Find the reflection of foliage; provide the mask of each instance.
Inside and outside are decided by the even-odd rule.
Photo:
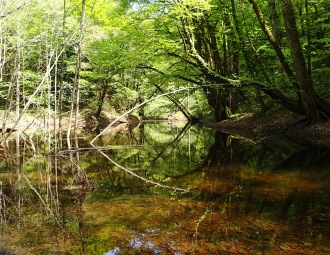
[[[98,184],[93,190],[69,189],[77,174],[77,169],[69,157],[31,157],[24,155],[23,167],[29,169],[24,173],[41,197],[24,181],[18,181],[20,176],[15,165],[6,164],[0,171],[3,183],[1,201],[6,201],[7,207],[2,210],[1,241],[7,239],[6,247],[21,247],[33,254],[103,254],[113,250],[123,254],[149,253],[156,251],[166,254],[216,254],[239,253],[243,254],[280,253],[309,253],[328,254],[329,222],[329,150],[310,146],[304,151],[301,146],[277,146],[273,143],[252,144],[218,132],[196,126],[170,126],[165,123],[148,123],[132,130],[127,129],[117,133],[111,132],[101,139],[109,145],[118,145],[104,152],[112,159],[143,177],[171,186],[186,188],[191,192],[166,189],[143,181],[115,166],[99,153],[81,152],[79,156],[79,165],[90,181],[95,180]],[[56,214],[61,216],[59,226],[39,198]]]
[[[181,128],[171,128],[165,123],[158,124],[149,124],[140,129],[134,130],[133,136],[135,141],[138,142],[134,145],[141,145],[140,140],[143,145],[150,145],[151,149],[118,149],[115,159],[116,161],[124,166],[134,169],[138,168],[141,172],[146,172],[147,176],[144,177],[153,179],[160,182],[164,181],[166,182],[178,175],[182,175],[186,171],[190,172],[192,168],[203,162],[207,153],[207,146],[212,142],[209,138],[211,131],[209,130],[202,130],[197,127],[193,127],[189,129]],[[167,164],[170,159],[171,164]],[[148,156],[148,160],[144,159]]]

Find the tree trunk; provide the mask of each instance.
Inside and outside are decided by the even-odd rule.
[[[104,102],[105,97],[107,93],[108,87],[108,83],[109,83],[106,79],[103,79],[101,80],[102,84],[102,92],[101,90],[98,103],[98,107],[96,112],[95,115],[96,118],[99,118],[101,114]]]
[[[63,42],[62,45],[63,51],[61,55],[61,66],[59,84],[60,85],[59,92],[59,104],[58,102],[59,112],[59,150],[63,149],[62,148],[62,129],[63,109],[63,104],[64,84],[65,64],[65,56],[66,58],[65,51],[65,40],[66,34],[65,36],[66,16],[66,0],[63,0],[63,17],[62,30],[63,28],[62,34],[62,38]]]
[[[86,0],[82,0],[82,9],[80,27],[80,38],[78,44],[78,55],[76,73],[75,81],[76,93],[76,101],[75,105],[76,107],[75,118],[74,133],[77,134],[78,126],[79,113],[80,93],[80,86],[81,72],[82,56],[83,58],[82,51],[83,34],[84,30],[84,22],[86,10]]]
[[[312,66],[311,55],[312,51],[311,46],[312,48],[311,31],[311,21],[309,7],[309,1],[307,0],[305,0],[306,21],[307,31],[306,30],[307,36],[307,64],[308,74],[311,75],[312,73]]]
[[[218,121],[226,120],[229,116],[231,112],[231,107],[230,109],[231,101],[231,92],[229,88],[225,88],[221,87],[220,88],[212,87],[203,87],[203,90],[206,96],[208,103],[213,110],[215,120]]]
[[[256,2],[255,0],[249,0],[249,1],[252,5],[254,11],[258,19],[260,25],[268,40],[274,49],[279,60],[285,73],[289,79],[292,83],[293,87],[298,90],[297,91],[299,99],[300,101],[299,86],[296,81],[295,78],[294,74],[282,51],[278,41],[277,41],[275,36],[270,29],[266,23],[264,16],[259,6]]]
[[[19,33],[18,35],[16,47],[16,52],[17,56],[15,58],[16,65],[15,63],[16,68],[15,75],[15,85],[16,103],[16,111],[15,109],[16,115],[16,120],[19,118],[20,114],[20,82],[21,64],[21,51],[20,42],[21,38]]]
[[[192,65],[199,69],[208,84],[215,84],[228,83],[224,76],[230,76],[233,70],[230,68],[229,63],[230,63],[228,53],[230,49],[226,48],[233,44],[228,44],[229,40],[226,34],[224,33],[228,26],[224,23],[222,24],[223,32],[222,38],[223,42],[222,45],[219,45],[218,34],[218,24],[219,20],[213,20],[208,18],[208,13],[205,13],[204,15],[189,19],[190,14],[180,17],[181,24],[180,31],[181,38],[183,42],[185,52],[196,62]],[[228,88],[214,88],[210,87],[203,89],[209,105],[213,109],[215,118],[218,121],[226,119],[231,111],[233,104],[231,93]],[[188,5],[184,11],[193,13],[195,10],[190,10]],[[180,4],[177,0],[175,4]]]
[[[283,18],[287,37],[293,61],[293,66],[296,74],[296,78],[299,84],[301,91],[303,110],[308,122],[315,122],[320,120],[320,116],[316,101],[316,97],[315,92],[313,87],[312,78],[308,71],[299,38],[299,35],[296,23],[295,15],[293,7],[291,0],[280,0]]]
[[[270,14],[270,20],[272,28],[274,32],[274,36],[280,46],[282,44],[282,40],[280,30],[280,24],[278,14],[276,10],[276,0],[268,0],[268,6]]]
[[[254,58],[252,60],[252,54],[248,52],[246,47],[244,43],[245,39],[243,37],[243,33],[241,29],[236,10],[235,0],[231,0],[231,10],[234,24],[233,25],[235,29],[237,38],[233,41],[238,45],[233,49],[237,49],[237,53],[233,56],[238,55],[238,49],[241,49],[248,71],[253,78],[255,78],[257,71],[256,69],[260,69],[264,76],[267,81],[270,81],[268,76],[262,63],[263,62],[258,59],[258,56],[250,38],[249,34],[247,32],[247,37],[254,54]],[[267,108],[264,101],[263,100],[259,89],[256,89],[256,97],[262,111],[265,111]],[[238,63],[234,65],[234,72],[238,77],[239,75],[239,63]],[[237,56],[238,60],[236,61],[239,61],[239,56]],[[235,67],[237,64],[237,72]]]

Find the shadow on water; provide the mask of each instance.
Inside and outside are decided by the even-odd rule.
[[[303,141],[297,141],[283,137],[256,144],[200,126],[187,124],[146,123],[135,128],[111,130],[97,141],[101,151],[89,148],[88,139],[80,139],[74,148],[67,148],[52,154],[44,143],[36,144],[33,151],[24,140],[19,155],[14,145],[7,150],[0,152],[1,161],[0,168],[0,246],[14,254],[177,254],[330,254],[330,149]]]

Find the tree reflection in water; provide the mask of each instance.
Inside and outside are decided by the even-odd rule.
[[[285,137],[256,144],[202,127],[189,125],[169,126],[165,123],[147,123],[136,128],[109,132],[99,140],[97,146],[103,147],[102,154],[88,146],[88,139],[75,139],[73,148],[61,145],[62,151],[49,152],[48,145],[40,141],[32,147],[24,141],[13,144],[0,153],[1,160],[0,171],[1,180],[0,187],[0,247],[16,254],[233,254],[265,254],[284,253],[293,254],[306,253],[329,254],[330,201],[329,196],[330,149],[301,141],[297,142]],[[112,158],[116,165],[107,159]]]

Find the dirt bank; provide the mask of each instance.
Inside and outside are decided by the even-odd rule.
[[[303,121],[303,117],[286,113],[284,112],[278,111],[268,114],[259,112],[251,114],[246,114],[234,117],[224,121],[210,124],[211,127],[217,130],[232,134],[239,135],[257,142],[264,139],[273,138],[280,136],[289,136],[294,138],[325,145],[330,147],[330,121],[321,122],[311,125],[306,125]]]

